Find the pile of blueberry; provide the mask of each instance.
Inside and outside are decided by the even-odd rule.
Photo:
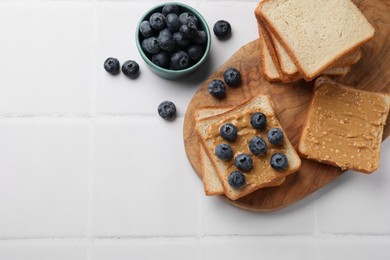
[[[141,46],[144,52],[153,63],[163,68],[175,70],[180,70],[185,69],[197,63],[202,58],[206,48],[207,40],[207,34],[201,27],[199,22],[197,16],[190,12],[183,10],[178,6],[174,4],[168,4],[162,7],[161,12],[154,12],[148,19],[141,22],[139,29],[141,36]]]
[[[210,82],[208,86],[208,90],[210,94],[216,98],[220,99],[225,97],[226,95],[226,88],[225,83],[229,86],[234,87],[238,87],[241,83],[241,73],[236,69],[234,68],[230,68],[225,71],[224,71],[223,75],[224,81],[223,81],[219,79],[215,79]]]
[[[249,154],[241,153],[234,157],[234,165],[238,170],[229,174],[228,179],[228,183],[233,187],[238,189],[246,184],[246,179],[243,172],[250,172],[253,168],[253,159]],[[267,143],[261,136],[255,136],[248,142],[248,147],[252,154],[256,156],[264,156],[267,152]],[[235,141],[238,131],[235,125],[227,122],[220,127],[220,136],[225,140],[231,142]],[[231,146],[227,143],[221,143],[215,147],[215,153],[220,160],[227,161],[233,159],[233,151]],[[286,156],[281,153],[275,153],[271,156],[270,163],[272,168],[279,171],[286,169],[288,166],[288,161]],[[283,131],[279,128],[271,128],[267,134],[267,138],[270,144],[277,146],[281,146],[283,144],[284,136]],[[259,130],[266,130],[267,121],[266,117],[262,112],[258,112],[251,115],[250,122],[253,128]]]

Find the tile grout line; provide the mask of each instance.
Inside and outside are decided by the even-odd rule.
[[[97,0],[94,0],[92,7],[93,30],[92,35],[92,64],[93,64],[92,68],[91,89],[90,110],[91,116],[89,119],[89,150],[88,152],[89,156],[88,175],[87,179],[88,195],[88,208],[87,217],[86,258],[88,260],[92,259],[92,244],[93,240],[92,229],[93,202],[93,189],[95,165],[95,119],[97,112],[96,113],[97,91],[97,73],[96,69],[97,65],[97,53],[98,31],[98,7]]]

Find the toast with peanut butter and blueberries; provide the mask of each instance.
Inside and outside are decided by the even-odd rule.
[[[205,150],[214,168],[223,187],[225,195],[230,199],[235,200],[263,187],[273,186],[283,178],[293,173],[299,169],[301,161],[298,155],[294,149],[276,116],[270,101],[267,96],[262,95],[258,95],[244,103],[224,113],[198,120],[195,129],[199,139]]]
[[[337,166],[344,170],[349,169],[365,173],[371,173],[379,167],[381,145],[384,126],[389,112],[390,104],[390,94],[365,91],[342,85],[326,77],[320,77],[315,80],[314,94],[312,98],[308,112],[307,118],[298,147],[300,154],[309,159],[312,159],[320,162]]]
[[[200,175],[201,173],[202,180],[204,187],[205,194],[209,196],[216,195],[220,195],[224,194],[224,190],[220,180],[213,165],[202,144],[200,144],[200,152],[201,170]],[[202,119],[220,114],[221,114],[235,107],[201,107],[195,111],[195,120],[196,122]],[[285,178],[282,178],[274,183],[270,184],[270,186],[279,186],[284,182]]]

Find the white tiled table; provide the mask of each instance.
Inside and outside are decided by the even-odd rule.
[[[204,15],[210,26],[220,19],[227,19],[233,26],[233,36],[227,41],[220,41],[213,37],[210,64],[192,77],[185,80],[169,81],[157,77],[148,69],[136,50],[134,39],[135,25],[142,14],[158,1],[10,1],[0,0],[0,260],[49,259],[88,259],[92,260],[119,259],[374,259],[390,259],[390,140],[383,144],[380,170],[369,176],[349,171],[324,188],[300,202],[285,209],[269,213],[252,213],[232,207],[218,198],[204,196],[200,179],[194,174],[185,154],[182,135],[183,116],[190,100],[202,81],[235,52],[238,48],[258,37],[253,11],[257,1],[182,1],[195,7]],[[114,77],[103,71],[103,61],[111,55],[122,61],[136,59],[141,67],[140,77],[134,81],[121,74]],[[162,121],[156,111],[159,102],[169,99],[177,105],[179,117],[173,122]]]

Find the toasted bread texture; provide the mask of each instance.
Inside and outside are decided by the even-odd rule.
[[[281,179],[293,173],[299,169],[301,161],[276,117],[272,106],[267,96],[262,95],[258,95],[244,103],[224,113],[206,118],[198,121],[196,125],[196,133],[212,163],[222,184],[226,196],[233,200],[240,198],[254,191],[264,187],[272,186]],[[234,159],[227,161],[222,161],[214,154],[215,146],[222,142],[219,133],[219,127],[226,122],[236,123],[238,130],[237,138],[232,145],[238,145],[241,147],[239,151],[232,150],[234,154],[245,153],[249,154],[252,158],[254,162],[253,171],[244,174],[247,180],[246,185],[238,189],[231,187],[228,182],[228,175],[235,169],[234,164]],[[272,127],[278,127],[282,129],[285,137],[282,146],[278,147],[272,145],[267,142],[268,148],[267,154],[262,157],[256,157],[250,153],[247,143],[247,139],[257,135],[263,136],[267,141],[266,137],[267,131]],[[248,118],[255,112],[261,112],[265,114],[267,118],[267,129],[259,132],[248,125]],[[272,168],[269,163],[270,158],[274,152],[280,152],[285,154],[288,160],[288,167],[282,171],[278,171]]]
[[[355,5],[351,0],[264,0],[257,10],[259,14],[266,25],[281,44],[298,68],[305,80],[310,81],[342,57],[358,49],[366,42],[374,36],[375,29],[366,19],[359,9]]]
[[[309,109],[306,122],[303,129],[298,148],[301,155],[310,159],[337,166],[345,170],[349,169],[365,173],[370,173],[376,170],[379,166],[381,144],[384,126],[389,112],[390,104],[390,94],[380,93],[365,91],[342,85],[334,81],[327,77],[322,76],[316,79],[314,94]]]

